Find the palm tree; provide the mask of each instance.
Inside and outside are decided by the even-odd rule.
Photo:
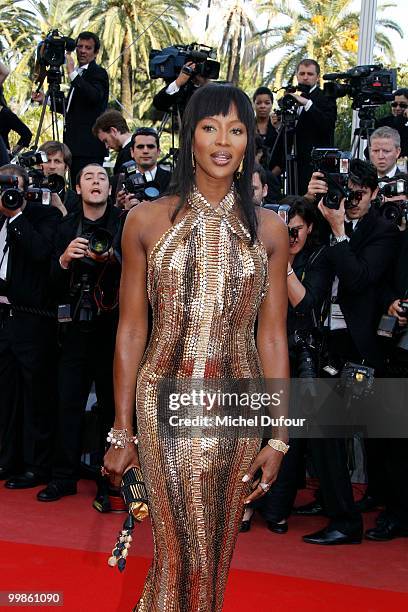
[[[274,81],[275,87],[281,87],[283,81],[287,82],[293,78],[297,63],[306,57],[314,58],[320,65],[322,72],[329,72],[335,70],[344,70],[356,63],[360,16],[358,12],[349,11],[353,0],[299,0],[300,7],[297,11],[290,0],[279,0],[273,3],[268,0],[261,0],[260,11],[268,17],[271,22],[283,17],[287,25],[270,26],[258,34],[264,42],[262,51],[258,55],[258,60],[275,51],[283,51],[283,55],[264,78],[267,83]],[[390,19],[378,19],[377,23],[378,29],[375,36],[376,45],[381,49],[386,58],[393,62],[393,51],[391,42],[383,29],[393,30],[402,37],[403,33],[399,25]],[[382,11],[394,5],[389,3],[382,6],[377,10]]]
[[[119,93],[122,106],[128,117],[133,115],[132,97],[138,88],[142,95],[138,101],[138,115],[141,116],[146,108],[146,93],[143,88],[151,89],[152,85],[149,81],[149,53],[152,48],[158,49],[181,41],[182,27],[185,21],[185,8],[193,5],[187,0],[173,0],[171,7],[163,0],[152,2],[148,0],[79,0],[73,3],[70,16],[74,23],[74,28],[76,33],[86,29],[93,31],[100,36],[103,49],[101,63],[107,67],[111,82],[119,83],[119,92],[114,87],[113,94]]]

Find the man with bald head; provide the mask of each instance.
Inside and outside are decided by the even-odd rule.
[[[120,210],[112,206],[109,197],[110,191],[109,180],[105,169],[97,164],[87,164],[77,175],[76,190],[81,199],[81,206],[63,219],[56,236],[56,252],[52,267],[52,280],[58,289],[59,319],[63,327],[61,335],[62,341],[58,380],[57,430],[52,468],[52,478],[47,487],[37,494],[38,501],[55,501],[66,495],[75,495],[79,474],[83,417],[92,383],[94,381],[101,421],[106,432],[101,436],[100,459],[104,452],[103,441],[113,422],[114,407],[113,398],[112,369],[117,317],[117,296],[120,274],[120,267],[114,256],[111,244],[102,245],[104,239],[110,236],[113,241],[118,230]]]

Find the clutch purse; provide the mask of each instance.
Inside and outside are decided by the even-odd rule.
[[[112,567],[117,566],[121,573],[126,567],[126,559],[133,539],[132,535],[135,525],[143,520],[148,515],[147,494],[146,488],[143,480],[143,476],[140,468],[133,467],[126,472],[123,476],[120,489],[123,498],[128,509],[129,514],[125,520],[122,529],[118,534],[117,541],[111,555],[108,560],[108,565]]]

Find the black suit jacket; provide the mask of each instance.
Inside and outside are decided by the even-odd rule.
[[[0,295],[6,296],[14,306],[23,306],[46,309],[53,305],[49,283],[50,279],[50,268],[55,234],[62,216],[56,208],[36,204],[28,203],[20,216],[8,226],[7,238],[9,245],[9,254],[7,276],[7,281],[0,280]],[[6,221],[6,217],[0,214],[0,227]]]
[[[302,110],[297,122],[296,128],[297,150],[297,156],[299,161],[310,162],[310,155],[313,147],[329,147],[333,146],[334,140],[334,132],[337,115],[336,99],[326,96],[320,88],[316,87],[314,91],[310,93],[309,98],[313,103],[308,111]]]
[[[79,260],[73,263],[67,271],[60,266],[59,259],[71,241],[80,235],[80,231],[83,218],[83,212],[82,203],[80,202],[79,206],[62,219],[55,236],[55,245],[51,268],[51,279],[55,298],[59,303],[75,301],[71,295],[70,288],[73,273],[76,278],[80,277],[81,270],[77,264]],[[108,203],[103,222],[101,226],[105,228],[115,237],[119,229],[121,210]],[[119,282],[120,268],[117,262],[113,261],[108,264],[109,269],[106,278],[111,279],[113,274],[115,289]],[[85,268],[90,274],[92,278],[96,278],[105,266],[104,262],[91,265],[89,269]]]
[[[330,247],[326,251],[328,259],[332,266],[333,274],[339,278],[338,301],[346,322],[348,330],[356,347],[361,355],[367,362],[375,367],[381,367],[383,359],[381,350],[376,332],[382,312],[381,300],[379,295],[381,287],[394,255],[396,242],[399,238],[398,230],[394,224],[379,216],[376,210],[372,207],[369,211],[359,222],[349,242],[345,241]]]
[[[72,90],[73,94],[66,116],[66,121],[64,133],[64,142],[70,149],[73,157],[99,157],[103,158],[106,154],[106,148],[104,144],[94,137],[91,130],[98,116],[106,110],[109,96],[109,83],[107,71],[92,60],[82,76],[78,76],[71,82],[71,86],[64,103],[67,106]],[[57,106],[57,111],[62,112],[62,105],[60,102]]]
[[[131,143],[129,142],[118,152],[113,170],[113,175],[119,174],[122,164],[131,160],[132,159],[131,154]]]
[[[161,195],[166,192],[170,182],[171,178],[171,172],[162,168],[158,166],[154,182]]]

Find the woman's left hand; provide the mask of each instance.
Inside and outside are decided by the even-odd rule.
[[[262,471],[262,475],[260,481],[256,486],[252,494],[246,498],[244,503],[248,504],[256,500],[264,495],[276,479],[278,475],[280,467],[283,457],[283,453],[272,448],[267,444],[258,454],[255,458],[251,466],[242,480],[246,482],[254,478],[256,473],[260,468]],[[260,483],[269,485],[268,489],[264,490],[260,485]]]

